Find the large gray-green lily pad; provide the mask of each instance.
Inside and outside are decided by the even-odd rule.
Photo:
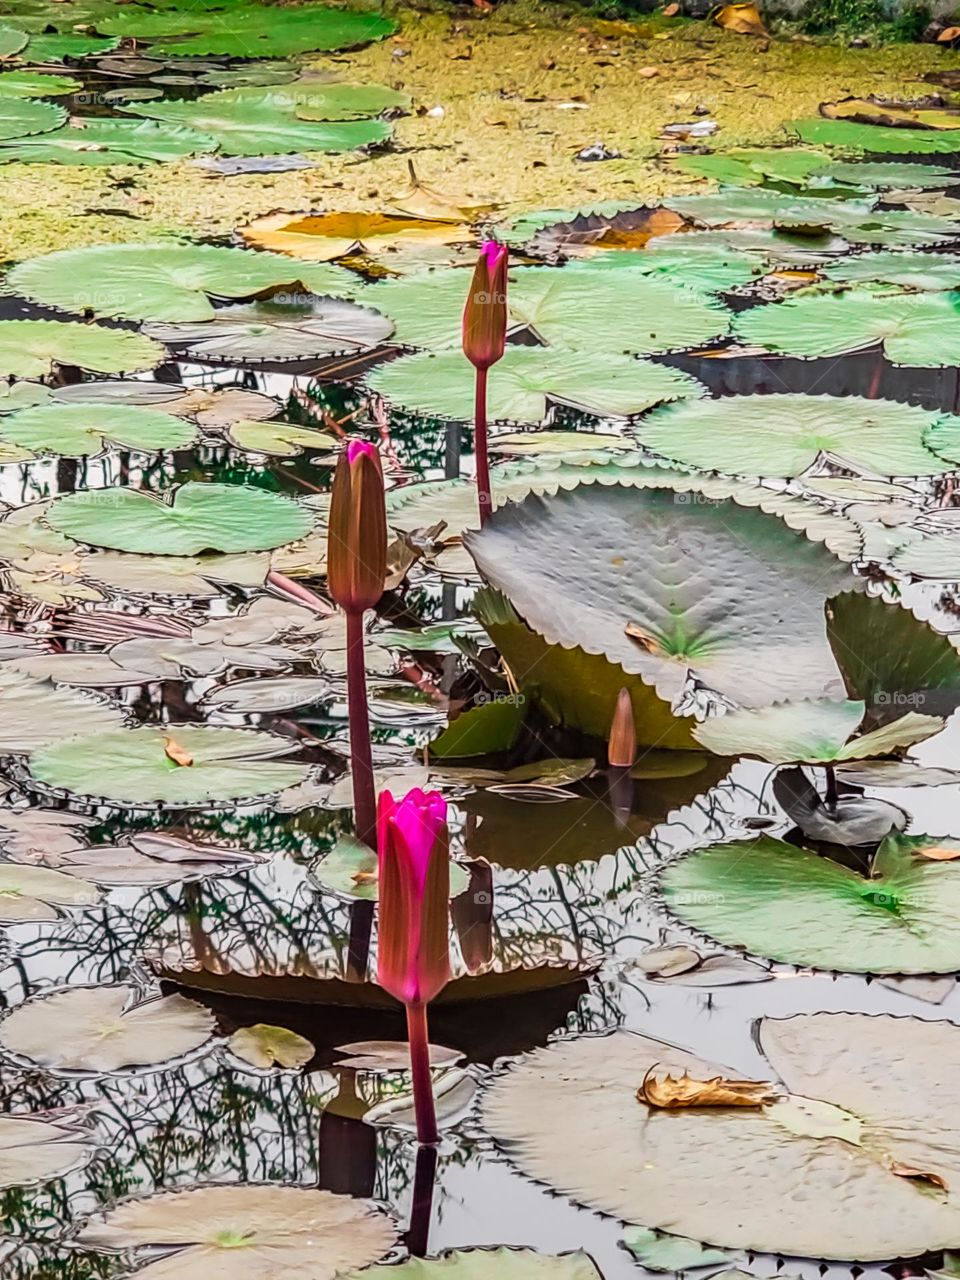
[[[5,668],[0,668],[0,753],[11,754],[32,753],[48,744],[81,733],[107,733],[118,730],[123,723],[123,715],[118,709],[104,702],[55,687],[47,681],[36,680]]]
[[[37,1066],[56,1071],[75,1071],[96,1074],[146,1066],[155,1067],[198,1050],[211,1040],[216,1027],[212,1013],[201,1005],[178,994],[138,1003],[135,989],[120,985],[99,987],[72,987],[33,997],[17,1007],[0,1023],[0,1048]]]
[[[81,878],[44,867],[26,866],[14,863],[0,863],[0,921],[2,925],[41,921],[55,921],[60,915],[59,907],[80,908],[94,906],[100,901],[100,895],[95,885]]]
[[[190,557],[207,551],[242,552],[265,550],[296,541],[310,532],[313,522],[310,512],[289,498],[253,487],[190,481],[174,491],[169,501],[132,489],[119,488],[82,492],[58,498],[47,511],[46,522],[51,528],[79,542],[120,551]]]
[[[662,401],[703,395],[702,385],[684,372],[662,365],[611,354],[563,352],[511,345],[488,376],[488,415],[491,421],[538,423],[544,419],[550,404],[567,404],[603,417],[621,417],[639,413]],[[469,422],[473,414],[474,370],[461,352],[433,353],[422,352],[381,365],[368,376],[367,385],[398,408],[427,415]]]
[[[135,406],[126,407],[102,405],[68,405],[51,403],[11,414],[0,420],[0,447],[6,441],[37,454],[53,453],[69,457],[79,457],[100,452],[109,444],[145,452],[186,448],[193,444],[196,434],[194,427],[179,418],[153,409]]]
[[[588,261],[560,269],[543,267],[520,268],[512,272],[507,293],[510,333],[527,335],[547,346],[575,352],[650,354],[696,347],[725,335],[729,327],[729,312],[713,298],[652,277],[645,271],[595,269]],[[406,345],[441,350],[460,347],[462,314],[471,283],[468,273],[462,269],[453,268],[392,280],[372,287],[364,297],[394,321],[396,340]],[[611,331],[610,316],[617,316],[616,328]]]
[[[772,394],[689,401],[658,409],[639,425],[636,435],[649,449],[676,462],[700,469],[749,476],[796,477],[826,460],[850,470],[884,476],[938,475],[953,468],[948,453],[941,456],[926,436],[937,429],[942,440],[960,452],[960,418],[891,401],[822,395]]]
[[[842,1013],[761,1020],[758,1047],[769,1065],[759,1064],[753,1078],[779,1079],[785,1094],[797,1098],[791,1117],[812,1111],[833,1115],[844,1138],[800,1122],[793,1131],[777,1119],[778,1103],[766,1108],[648,1109],[635,1095],[648,1069],[704,1080],[738,1073],[662,1042],[626,1032],[568,1040],[535,1051],[496,1082],[486,1097],[485,1125],[523,1172],[589,1207],[635,1223],[725,1247],[806,1257],[864,1261],[893,1259],[951,1246],[960,1234],[960,1202],[925,1179],[897,1176],[894,1165],[932,1173],[953,1188],[960,1173],[960,1128],[950,1101],[956,1093],[960,1030],[948,1022]]]
[[[549,644],[602,656],[672,703],[691,676],[743,706],[761,706],[786,697],[817,697],[840,691],[837,666],[827,644],[823,613],[824,601],[838,591],[856,589],[852,574],[824,549],[777,520],[727,499],[704,504],[692,495],[665,489],[590,486],[546,498],[534,496],[497,510],[481,532],[468,532],[464,539],[484,578],[506,596],[526,624]]]
[[[195,421],[201,426],[220,430],[240,421],[249,424],[271,418],[280,412],[280,403],[270,396],[238,386],[203,388],[141,380],[98,380],[59,387],[50,392],[45,388],[33,388],[43,394],[43,399],[22,404],[11,404],[9,408],[31,407],[33,403],[42,403],[52,398],[59,403],[73,405],[132,406],[161,410],[165,413]],[[0,395],[0,412],[4,411],[9,399]]]
[[[960,860],[960,844],[932,837],[891,834],[884,839],[867,876],[826,858],[769,836],[709,846],[671,863],[661,874],[660,886],[666,908],[680,921],[719,942],[771,959],[798,965],[847,972],[925,974],[960,970]]]
[[[846,284],[879,283],[895,285],[914,290],[947,290],[960,288],[960,257],[939,253],[881,251],[858,255],[824,267],[822,273],[827,279]]]
[[[194,324],[154,324],[145,326],[145,333],[176,350],[185,351],[200,361],[247,362],[276,362],[319,359],[369,350],[383,343],[392,333],[392,322],[368,307],[324,296],[311,305],[297,308],[266,302],[221,308],[213,320]]]
[[[735,330],[740,341],[780,353],[809,358],[837,356],[878,346],[893,364],[922,367],[946,367],[960,363],[960,293],[946,292],[899,295],[864,293],[853,291],[831,296],[804,296],[754,308],[740,315]]]
[[[203,245],[149,243],[101,246],[59,251],[18,264],[9,274],[8,283],[14,291],[44,305],[81,313],[89,311],[100,316],[175,323],[213,320],[215,310],[209,298],[231,299],[244,298],[303,283],[319,292],[336,291],[345,277],[338,268],[295,263],[282,255]]]
[[[759,757],[771,763],[825,763],[868,759],[902,750],[939,732],[945,724],[943,719],[910,711],[889,723],[857,735],[867,709],[864,701],[822,699],[773,704],[767,707],[735,711],[709,718],[694,730],[696,740],[716,754],[727,756],[746,755]]]
[[[372,1202],[309,1187],[233,1183],[228,1185],[202,1184],[122,1201],[88,1223],[80,1236],[84,1248],[151,1258],[162,1252],[162,1259],[140,1269],[147,1280],[211,1280],[226,1276],[236,1280],[330,1280],[381,1259],[397,1240],[393,1224]]]
[[[0,1116],[0,1188],[37,1184],[61,1177],[89,1163],[96,1150],[96,1139],[92,1131],[67,1120],[49,1120],[40,1115],[15,1114]]]
[[[534,1250],[501,1246],[494,1248],[474,1248],[447,1251],[435,1258],[410,1257],[397,1266],[380,1265],[366,1269],[362,1274],[364,1280],[602,1280],[599,1270],[589,1255],[582,1251],[554,1255],[544,1254]],[[361,1273],[353,1273],[343,1280],[361,1280]]]
[[[216,149],[217,143],[213,137],[179,125],[149,120],[141,121],[88,118],[74,118],[72,122],[45,134],[10,141],[0,145],[0,162],[45,163],[92,166],[135,165],[166,162]]]
[[[74,323],[45,320],[0,320],[0,377],[36,378],[47,376],[55,364],[74,365],[86,370],[102,373],[135,372],[152,368],[164,358],[164,347],[146,337],[123,330]]]
[[[175,725],[163,727],[148,726],[69,739],[40,750],[32,756],[31,775],[43,784],[86,797],[99,797],[124,805],[164,803],[176,806],[222,804],[242,798],[267,795],[301,783],[307,775],[307,767],[275,759],[291,750],[296,744],[264,732],[196,725]],[[178,764],[176,756],[192,762]]]

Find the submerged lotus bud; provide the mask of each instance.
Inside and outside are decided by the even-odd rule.
[[[486,370],[503,357],[507,330],[507,268],[508,248],[492,240],[483,244],[473,277],[463,315],[462,342],[464,353],[478,370]]]
[[[413,789],[398,803],[389,792],[380,793],[378,813],[379,909],[378,978],[380,985],[405,1005],[425,1005],[437,995],[450,979],[448,916],[450,887],[447,804],[439,793]]]
[[[347,612],[361,612],[376,605],[383,593],[386,574],[387,535],[383,475],[378,451],[372,444],[351,440],[338,463],[333,482],[329,519],[327,566],[328,589],[333,599]]]
[[[611,767],[630,768],[634,763],[637,751],[637,743],[632,704],[629,692],[624,687],[619,692],[612,721],[608,744],[608,762]]]

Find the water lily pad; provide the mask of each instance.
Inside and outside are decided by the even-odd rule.
[[[557,1255],[542,1254],[534,1250],[501,1246],[493,1248],[476,1248],[446,1251],[431,1259],[412,1257],[397,1266],[382,1265],[369,1268],[363,1273],[365,1280],[602,1280],[601,1274],[590,1256],[581,1251]],[[343,1280],[360,1280],[360,1276],[355,1274]]]
[[[144,330],[150,336],[201,361],[244,363],[250,362],[299,361],[355,353],[377,347],[389,337],[392,330],[391,322],[370,309],[345,300],[323,297],[311,306],[291,309],[265,302],[219,309],[217,318],[206,323],[147,325]]]
[[[354,900],[377,901],[379,896],[378,855],[362,842],[351,837],[344,837],[311,867],[311,877],[322,890],[350,901]],[[469,876],[460,864],[453,862],[450,866],[450,896],[455,897],[466,890],[469,884]]]
[[[341,121],[367,118],[391,109],[404,109],[410,106],[410,96],[382,85],[312,79],[309,74],[280,88],[241,87],[218,94],[216,102],[266,106],[294,112],[298,119],[310,121]]]
[[[168,414],[191,419],[201,426],[213,429],[229,427],[234,423],[259,421],[270,418],[280,411],[280,404],[273,397],[240,387],[231,386],[210,388],[181,386],[162,382],[139,380],[99,380],[56,388],[52,393],[43,388],[44,400],[51,397],[59,403],[93,405],[126,405],[158,409]],[[6,398],[0,398],[0,411],[7,402]]]
[[[6,59],[12,57],[18,53],[26,46],[30,35],[25,31],[3,23],[0,27],[0,58]]]
[[[79,313],[90,311],[97,315],[160,322],[208,321],[216,315],[209,298],[247,298],[284,286],[295,286],[302,281],[302,272],[284,256],[203,245],[165,245],[148,243],[100,246],[56,252],[20,263],[9,273],[8,282],[15,291],[41,304]],[[340,277],[335,268],[308,268],[312,286],[335,289]]]
[[[803,185],[807,179],[821,171],[832,162],[829,153],[794,147],[782,148],[740,149],[705,155],[679,155],[675,162],[681,170],[728,185],[741,186],[759,185],[767,181]]]
[[[829,297],[791,297],[782,302],[756,307],[738,317],[737,335],[742,342],[785,354],[811,358],[834,356],[878,346],[892,363],[920,367],[946,367],[960,362],[960,294],[946,292],[903,295],[874,295],[857,292],[848,292]]]
[[[175,490],[169,502],[140,491],[123,488],[82,492],[58,498],[49,508],[45,519],[51,528],[80,542],[122,551],[187,557],[208,551],[241,552],[271,549],[305,536],[312,529],[312,514],[289,498],[257,488],[213,483],[188,482]]]
[[[77,734],[117,731],[123,723],[123,715],[119,710],[103,702],[55,687],[47,682],[33,679],[5,668],[0,668],[0,753],[30,753],[48,744]]]
[[[652,687],[668,704],[678,697],[690,676],[743,706],[763,706],[778,698],[821,696],[837,684],[838,670],[826,641],[822,604],[832,593],[854,586],[851,574],[824,550],[778,521],[729,500],[703,504],[667,489],[638,490],[590,485],[547,498],[532,496],[497,510],[480,533],[470,531],[463,538],[485,579],[508,598],[528,626],[550,644],[600,655],[623,672],[622,684]],[[792,581],[790,594],[783,593],[784,574]]]
[[[721,943],[740,947],[755,955],[794,964],[845,972],[925,974],[960,970],[960,933],[956,924],[960,900],[960,864],[927,856],[945,844],[933,837],[893,834],[886,836],[867,876],[809,851],[767,836],[703,848],[669,865],[661,875],[661,889],[667,909],[681,921]]]
[[[794,122],[789,126],[804,142],[819,146],[835,147],[843,151],[880,154],[951,154],[960,152],[960,130],[941,131],[863,124],[845,120],[830,120],[822,118],[810,118]]]
[[[603,417],[627,416],[641,412],[662,401],[704,394],[701,384],[688,375],[666,366],[616,355],[564,353],[511,345],[491,373],[488,386],[488,415],[493,422],[541,423],[551,403],[570,405]],[[435,354],[424,352],[382,364],[368,376],[367,385],[399,408],[426,415],[470,422],[473,414],[473,369],[460,352]]]
[[[928,447],[926,433],[943,421],[943,437],[960,442],[960,419],[892,401],[820,395],[777,394],[729,397],[679,403],[656,410],[639,425],[636,433],[644,445],[665,457],[694,468],[750,476],[795,477],[827,460],[846,469],[884,476],[938,475],[951,468],[932,444]]]
[[[704,1266],[715,1266],[731,1260],[729,1252],[711,1249],[695,1241],[684,1237],[652,1231],[646,1228],[633,1228],[626,1233],[623,1242],[624,1246],[645,1269],[657,1272],[682,1272]]]
[[[30,58],[37,62],[60,62],[68,58],[78,59],[92,54],[108,52],[118,46],[119,38],[93,36],[70,33],[54,33],[45,31],[41,34],[31,34],[28,51]]]
[[[946,723],[942,718],[909,712],[884,726],[856,735],[866,711],[865,702],[822,699],[779,704],[756,709],[734,711],[708,719],[694,729],[694,737],[704,746],[720,755],[730,756],[743,755],[756,756],[771,763],[825,763],[866,759],[894,753],[938,733]]]
[[[72,987],[33,997],[13,1009],[0,1024],[0,1048],[45,1069],[99,1074],[149,1066],[154,1067],[194,1052],[208,1043],[215,1030],[215,1020],[210,1010],[177,994],[137,1004],[137,993],[129,985],[94,987]]]
[[[214,690],[204,698],[204,706],[234,713],[273,713],[294,708],[311,706],[331,696],[330,682],[321,677],[297,676],[281,676],[268,679],[253,678],[232,681]],[[245,647],[235,658],[236,665],[247,666]]]
[[[0,139],[6,140],[26,137],[51,131],[63,124],[66,118],[66,113],[60,105],[11,96],[0,96]]]
[[[35,1115],[14,1114],[0,1116],[0,1188],[37,1184],[61,1177],[88,1164],[96,1150],[96,1140],[89,1130],[68,1122],[54,1122]]]
[[[45,377],[55,364],[76,366],[89,371],[104,373],[134,372],[152,368],[164,358],[164,347],[144,336],[122,330],[72,323],[43,320],[0,320],[0,376],[26,378]]]
[[[139,805],[161,802],[175,806],[222,804],[241,798],[267,795],[301,783],[307,775],[306,766],[275,760],[295,747],[295,743],[264,732],[193,725],[177,725],[162,727],[144,726],[61,741],[32,755],[31,774],[40,783],[86,797],[100,797],[120,804]],[[181,764],[174,758],[178,753],[192,762]]]
[[[931,164],[922,163],[872,162],[860,160],[856,161],[833,161],[816,175],[816,181],[823,179],[837,183],[880,188],[902,188],[923,189],[929,187],[945,187],[953,184],[955,177],[953,169]]]
[[[297,1070],[305,1066],[314,1057],[316,1050],[311,1042],[298,1034],[285,1028],[260,1023],[236,1030],[227,1042],[230,1051],[245,1062],[260,1070],[268,1070],[275,1065],[289,1069]]]
[[[255,102],[224,100],[220,94],[211,94],[191,101],[167,101],[130,104],[122,108],[128,113],[184,127],[210,137],[224,156],[255,156],[301,152],[343,152],[385,141],[391,134],[391,124],[379,119],[331,121],[308,121],[298,119],[293,113]]]
[[[110,444],[147,453],[190,447],[196,435],[194,428],[177,417],[150,408],[95,405],[88,406],[51,403],[14,413],[0,420],[0,443],[7,441],[38,454],[49,453],[72,457],[97,454]]]
[[[115,846],[99,845],[70,850],[61,855],[56,863],[71,876],[81,876],[94,884],[106,887],[142,886],[157,887],[234,875],[257,865],[262,859],[256,854],[206,845],[163,833],[149,832],[132,836],[129,843]]]
[[[217,145],[214,138],[189,128],[150,120],[134,121],[92,118],[74,118],[71,123],[39,136],[21,139],[0,145],[0,162],[43,163],[102,166],[164,162],[214,149]]]
[[[737,1073],[656,1040],[627,1033],[563,1041],[535,1052],[500,1078],[486,1096],[486,1127],[526,1174],[605,1214],[724,1247],[824,1259],[889,1260],[947,1246],[957,1238],[960,1210],[953,1197],[925,1181],[896,1175],[894,1164],[929,1170],[955,1184],[960,1139],[941,1101],[954,1091],[960,1033],[951,1023],[844,1013],[761,1020],[758,1046],[770,1065],[757,1068],[767,1078],[781,1077],[784,1092],[827,1104],[862,1118],[861,1146],[837,1137],[790,1133],[770,1114],[775,1108],[730,1108],[657,1111],[637,1101],[636,1090],[647,1069],[704,1080]],[[924,1063],[924,1088],[916,1086],[917,1062]],[[803,1198],[790,1192],[802,1182]]]
[[[915,290],[939,290],[960,288],[960,258],[940,253],[879,251],[850,257],[841,262],[824,266],[822,274],[828,279],[847,284],[870,283],[892,284]]]
[[[352,1268],[362,1268],[386,1255],[397,1238],[391,1220],[368,1201],[305,1187],[241,1184],[200,1185],[120,1202],[84,1227],[80,1240],[85,1248],[110,1252],[142,1250],[147,1259],[161,1250],[162,1258],[140,1269],[145,1280],[209,1280],[228,1275],[235,1280],[305,1280],[331,1280]]]
[[[225,583],[248,587],[260,587],[270,569],[270,556],[254,554],[220,555],[211,554],[193,557],[160,555],[134,555],[105,551],[82,556],[78,569],[84,578],[101,584],[116,592],[160,596],[211,597],[221,594],[219,585]]]
[[[43,867],[9,864],[0,864],[0,924],[12,924],[30,921],[49,921],[59,919],[58,907],[79,907],[96,905],[101,899],[95,886],[79,878]]]
[[[333,448],[339,441],[330,433],[284,421],[274,420],[268,422],[240,421],[233,423],[227,434],[229,442],[239,448],[247,451],[282,457],[292,457],[301,453],[305,447],[312,450]]]
[[[0,72],[0,96],[8,96],[29,98],[72,94],[83,88],[83,82],[72,77],[47,73],[16,70],[12,71]]]

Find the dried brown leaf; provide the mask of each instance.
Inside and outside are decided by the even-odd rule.
[[[935,1172],[919,1169],[897,1161],[892,1161],[888,1167],[894,1175],[913,1180],[927,1182],[945,1191],[949,1191],[949,1185],[943,1177]]]
[[[718,1076],[705,1081],[692,1078],[686,1072],[678,1078],[668,1075],[658,1079],[654,1074],[657,1063],[647,1071],[636,1098],[652,1107],[663,1109],[676,1109],[698,1107],[726,1107],[730,1106],[758,1108],[771,1104],[782,1094],[772,1082],[731,1080]]]
[[[169,735],[164,735],[163,742],[165,755],[175,764],[182,767],[188,767],[193,765],[194,761],[193,755]]]
[[[756,5],[752,3],[736,3],[721,5],[713,14],[713,22],[726,30],[739,34],[752,35],[764,37],[768,34]]]

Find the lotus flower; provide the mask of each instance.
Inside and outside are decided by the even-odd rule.
[[[379,454],[372,444],[352,440],[339,461],[333,482],[328,531],[327,578],[329,594],[346,611],[348,709],[356,833],[370,848],[375,848],[376,807],[369,724],[364,653],[363,612],[377,603],[384,590],[387,539],[384,486]]]
[[[378,979],[381,986],[406,1006],[414,1097],[419,1141],[427,1144],[438,1140],[429,1057],[429,1041],[426,1006],[450,980],[448,919],[450,886],[447,805],[439,793],[414,789],[398,802],[388,791],[380,795],[377,823],[379,872],[379,912]]]
[[[471,284],[463,315],[463,351],[476,368],[475,397],[475,434],[476,476],[480,522],[482,526],[492,511],[492,504],[487,447],[487,375],[489,368],[503,357],[508,323],[507,296],[507,269],[508,251],[506,246],[491,241],[483,244]]]

